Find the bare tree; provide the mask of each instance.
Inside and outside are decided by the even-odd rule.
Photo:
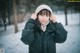
[[[80,24],[80,17],[79,19],[79,26]],[[79,18],[80,16],[80,11],[79,13]]]
[[[13,7],[14,17],[14,21],[15,33],[19,32],[18,31],[17,19],[17,13],[16,8],[16,4],[15,0],[13,0]]]
[[[65,18],[65,25],[68,25],[67,18],[67,9],[66,4],[64,8]]]

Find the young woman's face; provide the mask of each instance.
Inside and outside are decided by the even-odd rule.
[[[49,20],[49,16],[43,15],[38,15],[38,18],[41,24],[41,25],[45,25]]]
[[[49,11],[45,9],[43,10],[38,13],[38,20],[40,21],[41,25],[45,25],[48,21],[49,23],[49,18],[51,14],[50,11]]]

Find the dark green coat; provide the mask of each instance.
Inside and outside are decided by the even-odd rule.
[[[29,45],[29,53],[56,53],[56,43],[62,43],[66,40],[67,36],[67,32],[64,28],[61,23],[52,23],[50,20],[50,22],[47,26],[47,28],[45,32],[44,32],[41,30],[39,25],[35,24],[35,20],[31,19],[29,19],[25,26],[25,27],[22,32],[22,35],[21,40],[24,44]]]

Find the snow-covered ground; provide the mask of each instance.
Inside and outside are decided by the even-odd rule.
[[[80,26],[65,26],[65,28],[66,28],[68,32],[67,39],[65,43],[59,44],[57,42],[57,47],[56,45],[57,49],[57,53],[80,53]]]
[[[77,16],[74,16],[72,19],[69,14],[68,17],[69,15],[68,21],[70,25],[69,25],[67,26],[64,25],[65,23],[64,15],[60,14],[62,15],[56,15],[56,16],[58,20],[58,22],[61,22],[64,26],[65,28],[68,32],[67,38],[66,42],[61,44],[57,43],[56,45],[57,53],[79,53],[80,51],[80,26],[76,25],[71,25],[72,24],[74,23],[77,24],[79,23],[79,20],[78,22],[79,18],[78,14],[73,14],[75,15]],[[15,34],[14,31],[14,26],[12,25],[7,27],[7,31],[4,31],[2,27],[0,30],[0,51],[2,47],[5,52],[6,53],[28,53],[29,49],[28,51],[29,46],[22,43],[20,39],[21,37],[22,29],[24,28],[26,21],[22,23],[20,23],[18,24],[19,30],[19,32]],[[75,17],[77,18],[75,19],[74,17]]]

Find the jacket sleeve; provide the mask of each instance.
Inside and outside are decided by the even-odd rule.
[[[54,25],[56,29],[55,32],[55,42],[58,43],[62,43],[66,41],[67,35],[67,31],[66,31],[61,23],[57,23],[57,21]]]
[[[22,35],[21,40],[23,43],[28,45],[32,43],[34,39],[34,20],[33,19],[29,19],[25,26],[25,27],[22,32]]]

